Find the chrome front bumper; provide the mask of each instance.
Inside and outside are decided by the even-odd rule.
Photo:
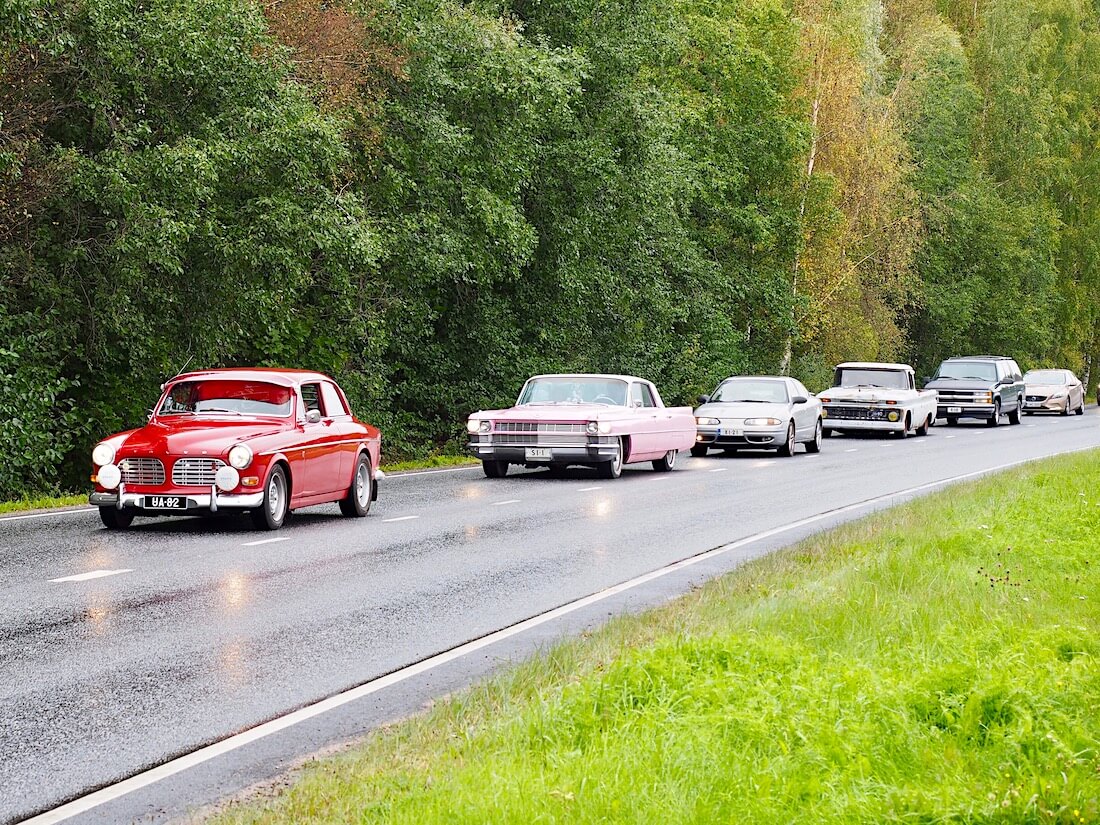
[[[783,445],[786,439],[786,425],[765,428],[723,427],[712,425],[698,425],[696,436],[696,444],[719,448],[723,447],[751,449],[755,447],[764,449]],[[724,430],[736,429],[740,431],[740,435],[733,435],[720,433]]]
[[[822,422],[824,430],[832,430],[839,431],[843,430],[862,431],[895,432],[901,432],[904,428],[904,421],[891,422],[887,420],[875,420],[832,418],[825,417]]]
[[[117,491],[111,492],[94,492],[89,495],[89,503],[94,506],[122,509],[132,509],[159,515],[187,514],[197,511],[216,512],[220,509],[254,509],[263,505],[264,491],[246,494],[231,494],[223,493],[212,487],[209,493],[196,494],[192,493],[128,493],[123,486]],[[146,495],[169,496],[178,496],[186,500],[186,510],[169,510],[147,509],[143,506]]]

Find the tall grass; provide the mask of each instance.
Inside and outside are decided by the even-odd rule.
[[[222,822],[579,823],[822,823],[1080,823],[1100,820],[1100,577],[1095,560],[1100,521],[1100,467],[1091,453],[959,488],[824,535],[747,566],[656,612],[616,621],[590,638],[572,642],[378,735],[347,754],[313,763],[287,792],[265,802],[235,806],[221,817]]]

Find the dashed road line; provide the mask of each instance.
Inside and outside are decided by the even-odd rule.
[[[81,582],[131,572],[134,570],[130,569],[117,569],[113,570],[107,569],[101,569],[80,574],[52,579],[48,580],[53,583]]]
[[[596,491],[604,488],[601,486],[590,486],[592,487],[579,488],[576,492],[585,492]]]
[[[290,541],[290,537],[277,537],[275,538],[266,539],[243,543],[241,546],[247,547],[251,547],[286,541]]]
[[[718,473],[727,471],[726,470],[726,468],[717,468],[709,470],[709,472],[714,473]]]
[[[858,452],[858,448],[849,448],[844,451],[847,453],[851,453]]]
[[[521,500],[517,499],[510,499],[512,500],[507,500],[495,502],[490,503],[490,506],[499,506],[517,503],[520,503]]]
[[[395,517],[391,518],[383,519],[383,523],[388,523],[399,522],[418,519],[421,517],[417,515],[406,515],[408,516]]]

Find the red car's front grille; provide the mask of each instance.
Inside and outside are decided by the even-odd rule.
[[[118,464],[121,473],[121,481],[125,484],[152,486],[164,485],[165,479],[165,471],[163,463],[159,459],[146,457],[124,458]]]
[[[174,486],[199,486],[208,487],[214,484],[216,473],[221,467],[225,466],[224,462],[218,459],[204,458],[183,458],[177,460],[173,466],[172,479]]]

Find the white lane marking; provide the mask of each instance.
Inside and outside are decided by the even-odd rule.
[[[1024,426],[1027,428],[1033,428],[1037,426],[1036,424],[1028,424]]]
[[[383,523],[399,522],[418,519],[421,517],[417,515],[409,515],[406,516],[383,519]]]
[[[954,435],[946,435],[945,438],[948,439],[952,439],[957,437]]]
[[[6,516],[0,517],[0,521],[11,521],[40,518],[50,517],[74,514],[84,514],[93,512],[99,508],[93,507],[86,507],[84,508],[74,509],[56,510],[49,512],[24,515],[10,516]]]
[[[670,476],[665,474],[660,474],[662,475],[657,475],[653,476],[650,480],[654,482],[661,482],[669,480]]]
[[[714,473],[725,472],[727,468],[715,468],[717,469],[712,469],[708,472]]]
[[[592,487],[579,488],[576,492],[583,492],[596,491],[604,488],[601,486],[590,486]]]
[[[853,453],[858,451],[858,448],[850,448],[845,450],[846,453]]]
[[[490,506],[499,506],[517,503],[521,501],[518,499],[510,499],[512,500],[507,500],[495,502],[490,503]]]
[[[1096,445],[1060,453],[1052,453],[971,472],[881,495],[761,532],[684,559],[560,606],[430,657],[381,677],[269,721],[114,784],[93,792],[25,821],[20,825],[52,825],[80,814],[297,724],[389,687],[566,615],[685,568],[758,542],[828,519],[899,497],[911,495],[1001,471],[1056,455],[1067,455],[1097,449]]]
[[[280,542],[289,541],[290,537],[278,537],[266,539],[243,543],[241,546],[248,547],[257,546]]]
[[[80,574],[52,579],[48,580],[53,583],[72,582],[78,582],[96,579],[125,573],[132,572],[132,569],[102,569]]]

